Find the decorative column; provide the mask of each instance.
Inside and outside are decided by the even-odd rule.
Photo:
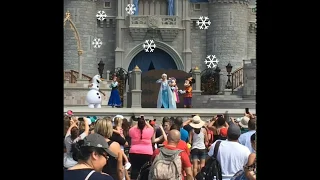
[[[117,5],[118,3],[118,7],[116,21],[116,41],[115,58],[115,67],[123,67],[123,66],[122,62],[124,57],[123,56],[124,51],[123,49],[122,34],[123,36],[122,30],[125,26],[125,15],[126,11],[124,9],[125,5],[126,7],[124,0],[118,0]]]
[[[141,74],[142,72],[140,68],[136,65],[135,67],[130,74],[131,74],[130,89],[130,94],[131,108],[141,108],[141,92],[142,94],[141,85]]]
[[[185,67],[185,71],[189,71],[191,68],[191,60],[192,52],[190,48],[190,42],[191,26],[190,24],[191,20],[188,14],[189,10],[189,0],[183,0],[183,21],[182,19],[185,28],[184,37],[184,47],[185,47],[183,52],[184,56],[185,63],[184,61]]]
[[[201,95],[201,77],[200,73],[202,72],[200,70],[197,65],[193,70],[192,73],[192,75],[196,82],[195,83],[193,86],[193,95]]]
[[[179,15],[178,12],[179,14],[178,7],[178,0],[174,0],[174,14],[175,16],[179,16]]]

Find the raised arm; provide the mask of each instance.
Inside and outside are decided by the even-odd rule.
[[[159,79],[155,82],[157,83],[161,83],[162,81],[162,79]]]

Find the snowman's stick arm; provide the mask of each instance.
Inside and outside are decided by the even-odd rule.
[[[105,97],[105,93],[103,93],[99,88],[99,92],[103,94]]]
[[[89,84],[88,87],[89,88],[93,86],[93,84]]]

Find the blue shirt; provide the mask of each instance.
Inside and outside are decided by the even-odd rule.
[[[75,170],[65,170],[64,173],[64,180],[84,180],[87,176],[92,170],[93,169],[79,169]],[[114,180],[111,176],[103,174],[96,172],[95,172],[90,176],[89,180]]]
[[[188,140],[188,135],[189,137],[188,131],[183,128],[180,128],[181,140],[185,141],[187,144]]]

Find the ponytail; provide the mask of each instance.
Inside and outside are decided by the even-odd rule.
[[[139,128],[141,133],[141,137],[140,137],[142,140],[142,135],[144,127],[145,127],[146,123],[143,117],[139,118],[138,119],[138,128]]]

